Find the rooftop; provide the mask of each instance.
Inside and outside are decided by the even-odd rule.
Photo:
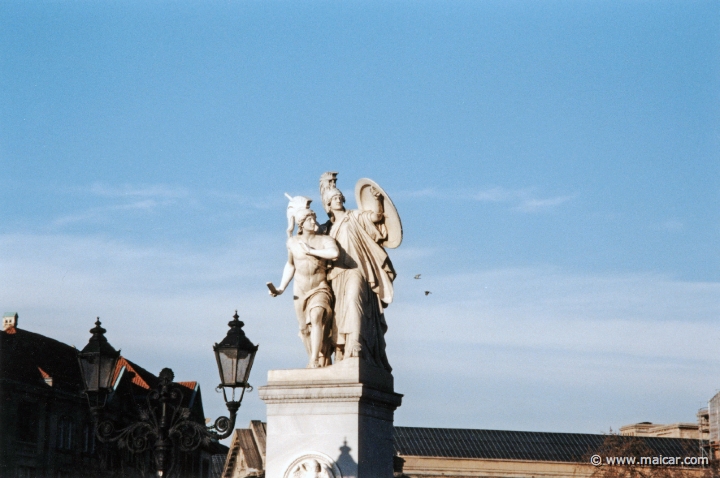
[[[394,442],[396,454],[403,456],[515,460],[567,462],[586,462],[588,456],[602,449],[606,440],[610,435],[490,430],[404,427],[395,426],[394,431]],[[640,440],[657,455],[670,456],[683,456],[698,449],[698,440],[677,438],[635,437],[611,436],[620,441]]]

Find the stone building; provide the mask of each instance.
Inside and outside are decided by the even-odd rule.
[[[709,433],[706,429],[702,429],[697,423],[654,424],[650,422],[641,422],[639,423],[622,426],[619,433],[624,436],[633,436],[679,438],[687,438],[699,440],[707,440],[709,437]]]
[[[3,330],[0,334],[0,478],[12,478],[106,476],[151,476],[154,469],[151,453],[134,455],[120,449],[114,444],[103,444],[96,440],[87,399],[82,392],[83,386],[75,348],[48,337],[18,328],[18,315],[13,313],[3,317]],[[122,356],[114,372],[113,391],[108,401],[108,408],[119,424],[127,424],[138,419],[138,407],[158,381],[156,376]],[[203,478],[211,476],[211,455],[225,455],[228,449],[219,443],[213,443],[209,448],[182,456],[179,465],[182,476]],[[183,388],[184,404],[197,422],[205,423],[200,389],[196,382],[178,382]]]

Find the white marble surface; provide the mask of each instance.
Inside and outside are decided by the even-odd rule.
[[[332,366],[316,369],[274,370],[268,373],[268,385],[260,388],[260,397],[267,403],[267,439],[266,478],[283,478],[291,466],[304,456],[317,455],[330,457],[342,478],[392,478],[393,436],[393,411],[400,405],[402,396],[392,391],[392,375],[357,358],[351,358]]]

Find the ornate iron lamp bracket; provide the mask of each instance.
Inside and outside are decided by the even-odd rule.
[[[136,454],[152,449],[154,453],[158,476],[165,476],[172,471],[173,458],[172,451],[178,449],[183,452],[192,452],[202,445],[207,446],[214,440],[219,440],[229,437],[234,429],[237,413],[241,401],[230,401],[226,403],[231,417],[219,417],[212,426],[208,427],[192,419],[191,410],[183,405],[183,392],[178,384],[173,383],[174,374],[170,368],[164,368],[159,375],[159,384],[157,388],[150,391],[146,398],[146,407],[139,410],[140,420],[117,431],[112,420],[102,418],[98,410],[96,417],[96,436],[102,443],[115,443],[120,447]]]

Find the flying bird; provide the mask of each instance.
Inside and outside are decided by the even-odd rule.
[[[421,274],[418,274],[414,276],[414,279],[419,279],[421,278]]]
[[[426,297],[427,296],[432,293],[430,292],[432,291],[426,291],[424,292]]]

